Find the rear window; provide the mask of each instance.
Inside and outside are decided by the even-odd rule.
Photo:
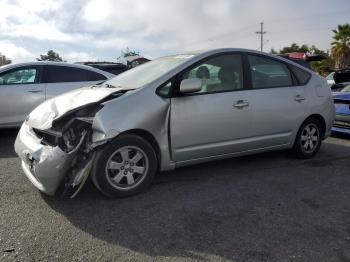
[[[288,68],[285,64],[275,60],[267,57],[250,55],[248,57],[249,61],[252,80],[252,85],[253,89],[267,88],[282,87],[293,86],[292,78],[290,72]]]
[[[47,75],[47,82],[50,83],[74,82],[84,82],[93,81],[106,80],[107,78],[103,75],[98,73],[83,69],[71,67],[63,66],[48,66]]]
[[[291,69],[298,81],[301,85],[305,85],[308,81],[311,76],[310,73],[309,73],[302,69],[294,66],[291,66]]]

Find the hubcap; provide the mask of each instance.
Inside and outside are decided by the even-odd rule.
[[[118,189],[127,190],[131,189],[135,187],[142,182],[148,170],[148,159],[146,155],[143,150],[137,147],[133,146],[126,146],[128,147],[123,147],[114,152],[109,158],[107,162],[105,171],[107,179],[112,186]]]
[[[304,128],[301,134],[301,138],[300,140],[302,148],[303,151],[307,153],[311,153],[317,148],[319,141],[319,132],[318,128],[315,124],[311,123],[304,127]]]

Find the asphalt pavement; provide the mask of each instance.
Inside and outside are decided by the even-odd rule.
[[[0,261],[185,261],[199,260],[212,261],[350,261],[350,139],[345,137],[331,137],[326,140],[316,158],[309,160],[295,160],[282,151],[243,157],[182,168],[175,171],[158,174],[152,186],[144,193],[124,199],[108,199],[100,194],[89,180],[78,196],[73,200],[48,197],[38,192],[23,175],[19,160],[12,149],[17,130],[1,130],[0,135]]]

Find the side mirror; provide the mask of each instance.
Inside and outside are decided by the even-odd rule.
[[[181,81],[180,86],[180,93],[187,93],[185,94],[194,93],[200,91],[201,91],[202,87],[202,81],[199,79],[195,78],[193,79],[185,79]]]

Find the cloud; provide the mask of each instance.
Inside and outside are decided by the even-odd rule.
[[[93,54],[89,53],[81,52],[70,52],[65,54],[64,59],[68,62],[79,62],[94,61],[98,60],[98,57]]]
[[[6,55],[7,58],[15,61],[19,60],[24,61],[29,60],[27,61],[32,60],[34,59],[34,55],[30,52],[24,48],[22,47],[17,46],[10,41],[8,40],[3,40],[5,41],[0,41],[0,49],[2,54]]]
[[[12,1],[0,0],[0,29],[2,34],[12,37],[26,37],[44,40],[59,41],[72,41],[72,36],[64,33],[59,30],[54,23],[46,20],[40,16],[41,12],[58,10],[60,6],[58,3],[40,0],[26,1],[18,1],[14,5]]]
[[[155,57],[171,53],[208,48],[225,47],[238,47],[258,49],[260,44],[259,37],[255,33],[259,28],[260,21],[264,21],[267,33],[265,37],[266,52],[272,47],[278,49],[293,42],[315,44],[321,48],[329,48],[332,34],[330,30],[340,23],[347,22],[347,18],[350,8],[350,4],[348,0],[321,1],[315,0],[304,1],[301,6],[294,1],[284,0],[277,1],[271,0],[248,0],[244,1],[234,0],[146,0],[41,0],[0,0],[0,39],[11,41],[14,45],[25,48],[30,53],[40,54],[52,49],[59,51],[63,58],[71,60],[85,58],[94,58],[104,60],[112,60],[116,58],[122,49],[128,47]]]

